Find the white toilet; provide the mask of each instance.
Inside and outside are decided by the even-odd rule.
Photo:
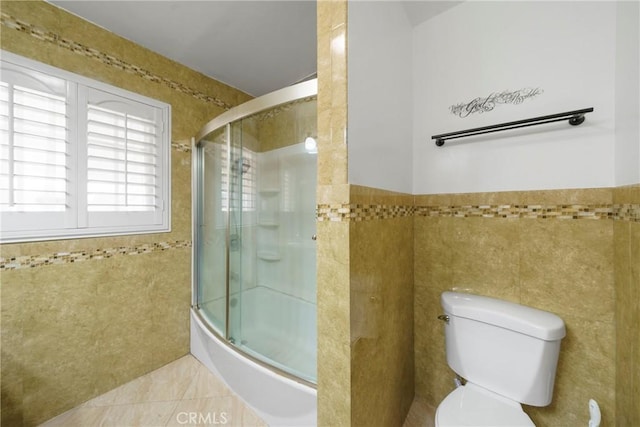
[[[443,292],[441,302],[445,314],[439,317],[445,324],[446,355],[448,364],[458,375],[466,380],[466,384],[455,389],[438,406],[435,417],[435,427],[489,426],[494,427],[530,427],[535,425],[526,413],[522,410],[521,403],[534,406],[546,406],[551,403],[561,339],[565,336],[565,328],[563,320],[555,314],[498,299],[456,292]]]

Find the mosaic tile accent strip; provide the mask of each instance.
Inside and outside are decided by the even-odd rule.
[[[171,145],[174,150],[182,152],[191,152],[192,148],[190,144],[181,143],[177,142],[172,142]]]
[[[27,34],[40,40],[57,46],[78,54],[101,62],[107,65],[156,83],[161,84],[179,92],[189,95],[197,99],[205,102],[212,103],[226,110],[232,108],[231,105],[215,97],[211,96],[190,88],[183,84],[158,75],[133,64],[128,63],[113,56],[71,40],[60,37],[59,35],[17,19],[5,13],[0,13],[0,24],[8,28]]]
[[[81,262],[85,261],[105,259],[118,256],[146,254],[161,251],[184,248],[189,248],[193,245],[191,241],[173,241],[171,242],[162,242],[143,244],[133,247],[122,247],[90,250],[73,252],[61,252],[42,255],[28,256],[22,256],[7,258],[0,257],[0,271],[13,270]]]
[[[374,205],[350,204],[330,205],[332,204],[322,204],[317,206],[317,217],[318,221],[331,221],[335,222],[356,221],[376,220],[381,219],[388,219],[402,217],[413,216],[414,212],[414,206]]]
[[[475,217],[488,218],[519,218],[542,219],[575,220],[587,219],[592,220],[604,220],[609,219],[636,222],[640,222],[640,204],[592,205],[478,205],[456,206],[398,206],[343,204],[335,205],[323,204],[317,206],[317,220],[338,222],[379,220],[407,216],[430,217],[444,217],[467,218]]]
[[[257,113],[251,117],[256,117],[258,121],[264,121],[272,118],[278,115],[283,112],[289,111],[294,107],[300,104],[304,104],[317,98],[317,95],[308,97],[296,100],[283,105],[272,108],[264,112]]]
[[[605,219],[612,218],[614,214],[612,206],[608,205],[471,205],[467,206],[421,206],[416,208],[416,216],[443,217],[472,217],[495,218],[525,218],[548,219]]]
[[[590,205],[536,205],[520,206],[516,205],[442,206],[408,206],[345,204],[317,204],[317,221],[343,222],[379,220],[415,216],[468,218],[472,217],[493,218],[522,218],[572,220],[579,219],[604,220],[609,219],[633,222],[640,222],[640,204]],[[63,252],[41,255],[31,255],[7,258],[0,257],[0,271],[31,268],[111,258],[117,256],[146,254],[161,251],[192,247],[192,241],[173,241],[144,244],[133,247],[121,247],[70,252]]]
[[[640,222],[640,204],[617,204],[613,205],[615,213],[614,218],[616,220],[626,221],[633,222]]]

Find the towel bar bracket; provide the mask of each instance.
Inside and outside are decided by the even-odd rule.
[[[583,115],[578,115],[571,117],[569,120],[569,124],[573,126],[576,126],[582,124],[585,120],[585,116]]]

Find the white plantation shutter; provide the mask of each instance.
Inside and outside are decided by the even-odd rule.
[[[88,161],[88,211],[152,211],[157,209],[157,176],[158,150],[157,143],[158,135],[156,123],[137,117],[88,104],[88,129],[87,133]]]
[[[158,108],[94,89],[86,89],[86,148],[87,222],[88,226],[152,226],[162,222],[164,206],[162,194],[161,178],[165,168],[161,142],[163,131],[162,111]]]
[[[70,92],[66,81],[43,73],[3,64],[0,86],[0,209],[2,229],[21,231],[68,227],[69,223],[66,212],[71,208],[69,198],[72,192],[68,176],[69,152],[69,127],[67,99]]]
[[[170,138],[170,107],[160,102],[7,53],[2,51],[0,82],[0,242],[7,242],[105,235],[170,231]]]

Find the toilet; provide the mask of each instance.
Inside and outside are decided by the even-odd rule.
[[[522,408],[521,404],[543,407],[551,404],[561,340],[565,335],[565,326],[563,320],[553,313],[493,298],[457,292],[444,292],[441,296],[441,304],[445,313],[437,318],[444,322],[447,363],[453,371],[466,381],[447,396],[437,407],[435,418],[435,427],[530,427],[535,425]]]

